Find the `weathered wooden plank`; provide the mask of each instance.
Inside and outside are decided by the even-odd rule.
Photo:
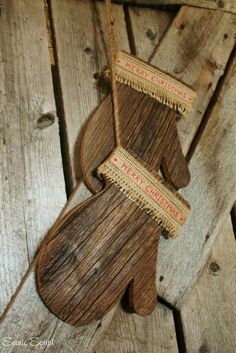
[[[173,12],[149,9],[147,8],[135,8],[130,7],[128,10],[130,21],[132,33],[133,45],[134,54],[140,58],[146,61],[150,61],[157,47],[160,43],[163,38],[175,15],[175,13]]]
[[[217,101],[210,113],[208,122],[195,151],[194,155],[190,163],[191,179],[191,185],[182,193],[192,206],[192,214],[189,220],[183,228],[183,231],[178,239],[174,240],[163,240],[160,245],[158,274],[164,277],[163,281],[159,284],[160,289],[159,293],[169,302],[179,307],[181,303],[182,298],[193,285],[204,265],[220,230],[227,216],[230,212],[236,197],[236,182],[235,178],[236,168],[236,157],[233,146],[236,146],[236,127],[235,112],[236,102],[235,98],[236,86],[236,60],[234,56],[229,69]]]
[[[163,306],[158,304],[153,314],[147,317],[142,317],[135,315],[131,315],[124,312],[120,304],[117,308],[111,324],[107,330],[101,329],[105,333],[100,343],[95,346],[96,353],[116,352],[150,352],[178,352],[172,311]],[[132,21],[132,29],[135,47],[135,52],[137,56],[144,60],[148,60],[153,53],[153,51],[160,42],[173,17],[173,13],[155,10],[155,11],[147,9],[143,11],[137,10],[135,14],[135,9],[128,9],[133,20],[133,16],[137,15],[137,21]],[[112,312],[107,315],[108,321],[114,312]]]
[[[29,339],[33,335],[39,337],[40,340],[44,340],[50,337],[55,337],[55,344],[51,347],[47,347],[50,352],[59,350],[63,351],[65,346],[65,336],[67,339],[67,345],[69,341],[71,346],[67,346],[68,351],[74,351],[79,346],[81,352],[89,351],[95,343],[100,332],[102,332],[111,320],[112,316],[112,312],[103,320],[101,325],[96,324],[88,327],[88,329],[75,329],[58,321],[54,316],[49,313],[47,309],[42,303],[39,298],[35,288],[34,276],[32,274],[27,279],[15,302],[8,313],[1,328],[1,336],[3,337],[9,334],[10,326],[15,339]],[[87,189],[82,186],[82,190],[81,192],[81,185],[73,194],[64,210],[66,212],[75,205],[83,200],[83,194],[86,199],[88,195]],[[155,29],[161,37],[164,26],[159,26],[158,17],[155,16],[156,25]],[[20,321],[19,317],[27,318],[27,323],[25,322],[20,332],[17,334]],[[164,24],[163,19],[163,13],[158,11],[160,14],[161,24]],[[30,303],[26,305],[28,297],[31,297]],[[151,55],[151,47],[147,55]],[[70,77],[74,78],[74,73],[72,73]],[[22,347],[20,347],[18,351],[22,352]],[[168,21],[168,16],[164,17]],[[33,319],[37,317],[37,322]],[[147,40],[147,45],[149,44],[149,40]],[[8,346],[8,352],[11,350]]]
[[[96,338],[100,330],[98,323],[88,326],[87,328],[83,327],[79,329],[68,325],[57,319],[46,307],[41,300],[36,289],[34,266],[29,270],[20,290],[14,301],[11,304],[10,309],[5,314],[0,325],[1,349],[1,353],[8,353],[12,351],[21,353],[30,351],[35,353],[42,352],[48,352],[52,353],[60,351],[64,352],[66,347],[66,352],[85,352],[90,343]],[[89,197],[89,193],[82,184],[75,190],[68,203],[62,212],[61,216],[77,204],[81,202]],[[34,338],[43,343],[33,346],[30,344]],[[10,344],[12,341],[25,342],[25,346],[19,343],[18,345]],[[8,336],[10,339],[3,340]],[[104,327],[106,324],[106,320],[104,320]]]
[[[186,119],[182,119],[178,124],[178,129],[184,153],[186,153],[197,130],[214,91],[217,83],[219,79],[222,75],[230,54],[234,46],[234,38],[236,31],[236,16],[224,13],[218,11],[214,12],[208,10],[185,7],[182,7],[178,14],[172,22],[171,26],[165,35],[158,48],[155,55],[151,57],[151,63],[159,68],[172,74],[176,77],[194,88],[197,92],[197,98],[195,102],[191,116]],[[145,53],[147,40],[144,40],[147,30],[147,25],[151,32],[156,33],[155,26],[155,11],[146,9],[134,8],[129,9],[135,47],[137,55]],[[149,16],[153,21],[148,26]],[[150,11],[154,11],[152,17],[150,17]]]
[[[213,252],[208,260],[207,265],[190,294],[181,311],[181,317],[182,321],[186,347],[188,353],[211,352],[218,352],[231,353],[235,351],[236,343],[236,323],[235,319],[236,315],[236,309],[235,305],[236,299],[236,269],[235,265],[236,251],[236,245],[230,217],[225,224],[213,249]]]
[[[67,162],[67,176],[69,179],[71,192],[76,185],[79,175],[79,149],[80,137],[84,123],[98,104],[101,98],[101,93],[97,88],[97,83],[99,74],[108,63],[107,58],[105,19],[104,3],[84,0],[66,0],[58,1],[54,0],[51,2],[52,12],[52,16],[55,34],[59,72],[60,76],[62,99],[64,114],[63,120],[65,127],[65,143],[68,147]],[[119,48],[129,51],[129,47],[123,11],[122,6],[114,5],[114,13],[117,32],[117,42]]]
[[[134,314],[133,315],[127,314],[121,306],[119,306],[114,316],[111,324],[104,335],[100,343],[95,348],[95,353],[108,353],[112,352],[133,353],[177,353],[178,351],[175,328],[172,311],[166,307],[158,303],[156,308],[152,314],[146,317],[141,317]]]
[[[176,19],[174,20],[170,29],[159,47],[155,57],[151,61],[159,62],[159,66],[174,74],[175,73],[186,82],[193,85],[196,89],[198,96],[192,118],[192,124],[190,127],[188,120],[183,120],[180,129],[183,145],[187,150],[197,130],[200,120],[198,115],[202,115],[213,93],[209,88],[216,85],[219,78],[222,74],[224,66],[230,54],[234,43],[235,21],[234,15],[226,14],[199,9],[195,15],[196,10],[192,8],[182,8]],[[196,245],[193,241],[191,246],[195,247],[197,258],[195,255],[196,263],[187,270],[193,269],[187,281],[191,282],[194,271],[198,268],[206,255],[202,255],[202,250],[197,242],[201,241],[201,237],[196,239]],[[186,193],[192,200],[194,206],[202,212],[196,196],[195,185],[202,183],[201,178],[196,175],[193,184]],[[216,145],[217,135],[215,141],[213,137],[209,148],[207,149],[209,156],[206,153],[205,156],[210,158],[214,155],[213,148],[218,148],[220,153],[224,153],[225,146]],[[175,304],[184,289],[179,289],[183,284],[183,279],[180,279],[179,286],[175,283],[175,300],[172,298],[171,304]],[[205,197],[204,203],[206,208],[216,209],[217,203],[212,206],[212,200]],[[235,186],[232,178],[226,186],[230,196]],[[227,44],[228,52],[226,56],[223,52],[222,47],[226,48],[225,43],[226,38],[230,40]],[[227,207],[231,207],[232,198],[229,198],[229,204],[224,205],[222,218]],[[216,62],[222,62],[221,70],[212,69],[212,65],[217,68]],[[168,254],[164,252],[165,260],[164,272],[167,273],[168,268],[166,261]],[[205,223],[202,226],[205,232],[204,226],[211,225],[211,218],[207,218]],[[176,266],[175,257],[171,257],[173,263],[168,267],[172,266],[173,271]],[[176,48],[176,57],[171,56],[171,44],[172,42],[173,52]],[[225,123],[227,127],[230,122],[227,117],[223,119],[223,124]],[[206,253],[211,248],[212,242],[207,242]],[[198,171],[198,163],[193,163],[193,175],[195,167]],[[172,282],[168,283],[168,289],[171,293]],[[226,162],[227,158],[231,159],[232,155],[221,158]],[[179,31],[180,27],[185,32],[180,36]],[[214,175],[218,183],[221,183],[217,179],[220,175]],[[185,264],[182,260],[180,268]],[[221,140],[220,131],[219,132],[219,141]],[[229,142],[233,137],[229,135]],[[218,217],[218,221],[221,222],[221,217]],[[212,220],[214,220],[214,214],[212,214]],[[186,261],[188,256],[186,250]],[[204,169],[201,174],[204,176]],[[210,183],[209,187],[214,188]],[[220,189],[223,195],[224,190]],[[202,21],[207,24],[202,25]],[[203,92],[205,92],[205,96],[203,98]],[[225,174],[222,178],[227,178]],[[160,257],[162,260],[162,255],[160,252]],[[230,169],[230,175],[233,175]],[[176,242],[177,246],[180,242]],[[160,292],[162,295],[162,288]]]
[[[210,9],[217,10],[222,10],[228,12],[236,13],[236,1],[234,0],[214,0],[216,1],[208,0],[115,0],[115,2],[131,5],[156,6],[178,6],[185,5]]]
[[[43,1],[8,1],[2,0],[1,5],[0,32],[0,154],[0,196],[1,200],[0,219],[1,224],[0,251],[1,255],[0,278],[0,313],[2,313],[25,273],[40,241],[56,218],[66,200],[64,181],[62,166],[58,128],[51,76]]]
[[[182,8],[178,15],[173,21],[169,30],[158,48],[156,54],[151,61],[154,65],[170,72],[195,88],[198,92],[198,96],[191,118],[180,121],[178,126],[183,148],[187,152],[214,90],[217,82],[222,73],[234,44],[235,26],[235,16],[226,14],[223,16],[218,12],[213,13],[205,10],[186,8]],[[178,241],[169,241],[161,240],[158,263],[159,269],[159,276],[163,281],[157,284],[159,288],[159,294],[174,305],[176,300],[181,296],[182,291],[181,286],[185,287],[193,274],[197,275],[202,258],[202,250],[200,245],[192,243],[189,234],[195,234],[196,230],[200,227],[198,218],[204,216],[204,212],[200,212],[201,216],[197,211],[201,210],[201,204],[204,197],[197,203],[197,189],[203,197],[201,189],[197,187],[199,182],[203,183],[204,179],[197,181],[198,167],[203,162],[193,161],[191,167],[196,176],[192,178],[191,186],[185,196],[194,205],[195,222],[190,221],[189,226]],[[224,213],[221,220],[220,210],[216,211],[218,199],[214,205],[214,210],[211,221],[205,217],[208,222],[201,224],[204,237],[217,218],[219,223],[214,232],[215,236],[224,218]],[[140,9],[130,9],[131,26],[135,29],[135,23],[140,23],[140,30],[144,32],[146,28],[142,26]],[[196,38],[196,33],[200,34],[202,28],[205,33],[213,31],[216,26],[220,32],[215,32],[214,38],[208,33],[209,43],[205,36]],[[208,196],[207,185],[205,185],[205,209],[212,208],[212,203]],[[224,180],[218,181],[215,174],[216,183],[221,185],[222,196],[218,195],[219,199],[223,196],[223,191]],[[189,19],[196,20],[198,32],[194,29],[194,23],[191,31],[192,21],[187,20],[189,14]],[[172,60],[173,54],[178,55],[177,67]],[[229,196],[233,178],[231,170],[231,184],[227,185]],[[225,159],[225,167],[232,166],[229,155],[228,163]],[[182,260],[183,254],[191,263],[185,264]],[[222,129],[228,128],[230,130],[230,119]],[[195,256],[189,256],[188,245]],[[207,17],[208,25],[200,23]],[[212,137],[212,145],[216,147],[217,143]],[[141,43],[137,42],[135,46],[140,50]],[[233,137],[229,134],[229,146]],[[222,161],[226,152],[222,150]],[[195,266],[192,263],[192,258],[196,259]],[[210,182],[210,190],[214,191],[213,186]],[[180,37],[181,29],[185,32]],[[214,153],[207,158],[214,158]],[[211,240],[206,247],[211,247]],[[223,149],[227,148],[226,140]],[[229,197],[229,208],[232,201]],[[208,255],[206,250],[203,257]],[[203,177],[206,173],[202,169]],[[225,175],[226,180],[230,177]],[[183,284],[184,278],[187,283]],[[218,174],[219,179],[222,176]],[[181,45],[182,36],[183,40]]]
[[[27,304],[27,298],[29,298],[35,290],[33,279],[31,283],[27,281],[19,294],[12,308],[10,309],[3,325],[3,328],[10,327],[11,322],[11,326],[12,332],[18,332],[19,320],[16,323],[16,317],[20,315],[24,316],[25,312],[27,316],[27,320],[30,321],[33,316],[37,317],[38,314],[41,319],[36,323],[38,324],[35,328],[35,332],[43,333],[39,329],[40,326],[45,328],[44,338],[48,336],[47,327],[51,328],[50,327],[52,316],[48,317],[48,312],[44,306],[41,306],[38,310],[36,305],[32,305],[31,308],[26,308]],[[63,335],[68,335],[68,337],[72,337],[74,332],[78,335],[77,338],[81,335],[82,338],[79,343],[82,351],[89,351],[92,347],[94,342],[94,338],[98,336],[98,332],[103,330],[103,324],[99,329],[88,327],[86,332],[84,329],[75,331],[71,328],[61,323],[58,327],[59,328],[55,328],[55,334],[57,338],[57,345],[55,350],[63,349]],[[17,337],[21,338],[20,337],[24,335],[27,337],[27,326],[26,330],[22,330]],[[76,343],[76,337],[74,341],[73,338],[71,342],[72,347],[68,348],[72,351],[74,346],[72,345]],[[28,289],[27,293],[23,291],[26,285]],[[24,310],[22,310],[22,302],[26,303],[24,306]],[[18,350],[22,353],[22,347]],[[105,320],[109,317],[112,315],[108,315]],[[40,311],[43,314],[40,317]],[[66,332],[67,328],[70,331]],[[53,350],[50,348],[50,352]],[[60,336],[59,334],[63,334]]]

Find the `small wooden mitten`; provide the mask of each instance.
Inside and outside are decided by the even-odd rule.
[[[189,206],[175,189],[186,186],[190,179],[189,171],[181,149],[176,126],[178,112],[184,113],[188,111],[194,97],[194,91],[158,70],[128,54],[121,52],[117,57],[116,75],[119,82],[118,89],[121,145],[116,148],[111,95],[106,97],[88,122],[82,142],[82,168],[87,185],[97,194],[71,211],[49,235],[49,239],[42,248],[37,269],[37,280],[39,293],[50,310],[61,319],[73,325],[83,325],[102,318],[121,298],[128,285],[129,287],[129,303],[134,312],[141,315],[151,314],[156,304],[156,262],[159,237],[163,229],[174,237],[188,216]],[[162,167],[166,181],[156,173]]]

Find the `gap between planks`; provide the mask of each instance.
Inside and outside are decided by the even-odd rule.
[[[154,8],[165,9],[165,10],[170,9],[176,9],[182,6],[190,6],[198,8],[203,8],[211,10],[217,10],[226,12],[234,14],[236,13],[236,0],[214,0],[216,1],[208,0],[114,0],[113,3],[125,4],[131,6],[141,6]]]

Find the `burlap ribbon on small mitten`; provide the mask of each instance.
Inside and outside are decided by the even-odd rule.
[[[108,158],[98,169],[98,176],[104,175],[110,180],[130,199],[134,202],[143,210],[147,213],[172,236],[175,237],[179,232],[181,227],[186,220],[190,211],[190,207],[188,204],[175,189],[166,183],[160,176],[156,175],[155,177],[145,168],[139,163],[137,159],[127,152],[122,146],[116,148]]]

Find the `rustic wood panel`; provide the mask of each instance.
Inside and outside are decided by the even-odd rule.
[[[141,8],[129,7],[128,10],[129,17],[131,28],[130,28],[132,35],[132,43],[134,54],[140,58],[146,61],[150,61],[157,47],[165,36],[165,34],[172,21],[175,16],[174,12],[149,9],[147,8]]]
[[[64,181],[61,158],[57,119],[53,93],[44,10],[42,1],[8,1],[2,0],[1,5],[0,32],[0,163],[0,173],[1,177],[0,186],[1,210],[0,208],[1,236],[0,251],[1,255],[0,278],[0,313],[2,313],[25,273],[40,241],[56,218],[66,200]]]
[[[34,267],[34,265],[28,272],[18,294],[5,314],[1,321],[0,330],[0,338],[9,337],[16,341],[27,341],[25,346],[19,345],[17,346],[3,347],[1,342],[1,353],[8,353],[12,351],[22,353],[31,350],[34,352],[48,352],[52,353],[60,351],[75,352],[86,352],[87,346],[96,344],[94,342],[101,329],[105,329],[110,320],[104,320],[102,326],[96,323],[87,327],[75,328],[64,323],[57,319],[46,307],[41,300],[36,289]],[[89,192],[80,185],[75,190],[68,203],[62,212],[61,216],[70,210],[74,205],[84,201],[83,196],[86,200],[89,196]],[[34,347],[30,346],[30,341],[32,337],[36,337],[40,341],[54,340],[52,345],[45,346],[39,345]]]
[[[160,292],[166,300],[175,305],[187,287],[191,286],[194,275],[203,264],[207,253],[212,245],[213,240],[207,242],[203,250],[199,243],[214,223],[216,214],[218,219],[212,240],[216,235],[218,224],[222,224],[225,213],[232,204],[232,192],[235,187],[233,180],[234,169],[230,159],[234,157],[231,149],[226,146],[231,146],[234,142],[232,131],[235,127],[230,118],[231,110],[227,116],[221,116],[221,109],[226,109],[231,98],[231,108],[234,103],[233,99],[234,89],[232,82],[230,92],[227,88],[227,82],[224,86],[225,90],[213,112],[220,110],[219,117],[211,116],[210,129],[204,140],[207,146],[202,154],[198,153],[191,163],[192,167],[193,180],[190,187],[184,193],[193,202],[193,215],[186,229],[192,233],[195,228],[200,232],[193,242],[188,236],[186,240],[183,236],[175,242],[162,241],[163,246],[166,250],[160,253],[160,267],[163,271],[162,276],[166,275],[170,278],[162,282]],[[201,108],[201,117],[205,107],[211,96],[212,92],[207,93],[203,101],[202,93],[207,85],[209,92],[209,83],[215,87],[217,80],[222,73],[223,68],[212,71],[212,66],[208,64],[214,62],[215,58],[226,62],[227,57],[223,55],[222,48],[218,49],[220,39],[223,47],[226,34],[231,44],[228,49],[228,57],[232,49],[235,30],[235,21],[233,15],[219,13],[200,9],[196,12],[194,8],[182,8],[162,42],[158,50],[159,55],[155,56],[155,62],[159,61],[168,71],[177,73],[187,84],[192,82],[199,96],[195,105],[195,119],[190,127],[188,119],[181,120],[179,132],[184,131],[182,142],[185,147],[190,143],[197,130],[196,121],[200,119],[196,116]],[[229,174],[219,174],[215,165],[212,178],[215,178],[217,185],[221,185],[217,193],[220,201],[224,194],[229,194],[228,203],[223,204],[221,210],[217,209],[219,204],[217,199],[204,196],[211,192],[215,193],[215,185],[207,181],[203,184],[206,166],[210,163],[215,154],[216,148],[218,155],[222,154],[222,162]],[[84,171],[94,169],[89,167],[91,163],[95,166],[98,158],[102,161],[107,155],[104,149],[105,144],[109,145],[109,137],[103,144],[102,133],[100,140],[100,154],[90,160],[89,147],[91,143],[88,137],[92,132],[93,125],[99,126],[96,122],[96,115],[88,125],[89,130],[85,137],[87,141],[83,143],[84,152],[82,157]],[[176,266],[175,256],[172,256],[170,261],[168,256],[169,246],[171,251],[175,249],[181,253],[176,253],[177,258],[181,259],[180,265]],[[178,30],[183,23],[187,23],[187,28],[178,40],[179,35]],[[216,26],[221,20],[221,30],[214,33],[214,39],[210,37]],[[89,172],[90,183],[96,189],[95,179]],[[111,115],[103,114],[99,121],[107,121]],[[184,49],[177,52],[176,43],[180,42]],[[194,223],[194,218],[197,222],[200,213],[203,218],[203,223]],[[233,65],[226,79],[230,80],[234,70]],[[188,257],[189,252],[188,245],[194,253],[195,257]],[[210,137],[212,142],[208,143],[209,133],[214,131],[216,135]],[[171,42],[173,46],[173,51],[179,53],[175,56],[171,55]],[[212,77],[210,83],[205,81],[208,74]],[[195,259],[194,265],[189,266],[188,261]],[[206,26],[201,25],[201,21],[207,18]],[[191,128],[187,134],[183,128]],[[189,53],[194,51],[194,56],[189,57]],[[215,123],[218,129],[211,130]],[[199,199],[196,194],[198,190],[201,196]],[[198,188],[198,184],[202,186],[202,192]],[[169,55],[161,57],[166,51]],[[226,100],[225,105],[218,105]],[[194,39],[198,32],[198,40]],[[203,167],[199,174],[199,166]],[[176,280],[172,283],[173,275]],[[212,210],[210,214],[205,211]],[[232,168],[227,168],[229,163]],[[201,213],[205,206],[204,214]],[[193,42],[193,48],[189,41]],[[90,148],[93,152],[93,144]],[[218,214],[222,211],[222,217]],[[211,215],[207,219],[206,214]],[[177,272],[181,278],[177,278]],[[170,39],[167,43],[165,38]],[[206,31],[209,35],[205,37]],[[104,127],[108,125],[103,122]],[[225,134],[224,139],[221,133]],[[195,33],[193,38],[191,33]],[[190,65],[189,60],[193,60]],[[89,163],[84,164],[84,160]]]
[[[129,294],[129,304],[136,313],[143,315],[151,312],[156,304],[157,295],[155,287],[157,247],[159,236],[161,231],[156,222],[131,201],[114,185],[106,179],[106,186],[103,191],[75,209],[69,216],[61,220],[61,224],[50,235],[41,254],[37,272],[37,279],[39,291],[41,296],[52,312],[67,322],[76,325],[87,324],[96,319],[103,317],[122,296],[128,284],[131,283]],[[168,178],[174,187],[179,187],[187,185],[190,179],[189,172],[185,159],[182,153],[177,133],[176,121],[177,113],[173,110],[141,92],[136,91],[127,86],[120,85],[119,98],[124,103],[120,110],[121,136],[122,146],[136,157],[156,177],[162,161],[166,161]],[[86,133],[88,145],[82,147],[85,151],[90,145],[95,147],[95,153],[90,155],[91,160],[95,160],[97,155],[96,142],[105,140],[112,153],[113,145],[108,143],[113,127],[112,123],[104,123],[104,117],[112,114],[111,100],[109,95],[101,104],[92,117],[94,128],[87,124]],[[143,237],[143,232],[149,232],[149,237]],[[98,145],[103,152],[103,144]]]
[[[230,54],[234,46],[236,29],[236,16],[228,14],[223,14],[219,11],[215,12],[207,10],[187,7],[182,7],[178,14],[172,22],[170,27],[157,49],[156,54],[151,56],[151,63],[163,70],[172,74],[179,79],[193,87],[197,91],[197,96],[191,116],[188,119],[184,119],[178,123],[178,129],[184,152],[186,153],[197,130],[214,91],[217,83],[219,79],[222,75]],[[145,53],[146,43],[144,39],[147,29],[147,25],[149,21],[149,17],[154,20],[148,25],[152,32],[156,33],[155,15],[150,17],[150,9],[130,8],[129,12],[133,34],[134,42],[137,54]]]
[[[236,197],[236,183],[235,179],[236,167],[236,155],[233,147],[236,143],[236,129],[235,110],[236,102],[235,98],[236,86],[236,60],[234,56],[229,69],[220,93],[216,103],[209,114],[209,120],[198,144],[193,157],[190,163],[191,179],[191,185],[181,192],[191,205],[192,209],[192,214],[189,220],[183,228],[182,234],[176,241],[168,240],[163,240],[160,245],[158,274],[164,278],[160,286],[160,295],[173,305],[180,306],[182,298],[192,286],[205,263],[214,242],[227,216],[230,212]]]
[[[12,333],[17,333],[14,335],[20,339],[22,336],[29,337],[30,333],[37,334],[42,337],[48,337],[53,330],[55,330],[56,345],[45,350],[52,352],[65,349],[65,337],[67,337],[69,342],[66,347],[69,352],[71,352],[78,348],[78,351],[89,351],[93,345],[95,340],[104,329],[104,325],[109,321],[110,315],[109,315],[102,321],[102,325],[99,327],[96,325],[90,326],[86,329],[76,330],[56,321],[55,319],[40,302],[36,294],[32,275],[32,278],[27,280],[12,307],[9,311],[2,328],[5,330],[0,333],[9,333],[9,327],[11,327]],[[18,329],[21,322],[19,318],[21,315],[24,321],[24,325],[17,336]],[[34,298],[34,292],[36,297],[35,302],[32,298],[31,306],[28,302],[29,297]],[[27,332],[27,325],[30,325],[32,331]],[[17,351],[22,352],[23,350],[21,346]],[[27,324],[26,323],[25,317],[27,317]],[[8,330],[5,331],[7,326]]]
[[[210,9],[218,10],[222,10],[228,12],[236,13],[236,1],[234,0],[214,0],[216,1],[208,0],[115,0],[115,2],[131,5],[135,5],[152,6],[168,6],[178,6],[185,5]]]
[[[111,324],[105,333],[100,343],[94,348],[94,353],[144,353],[175,353],[179,352],[177,346],[174,321],[173,318],[172,311],[166,307],[158,303],[156,308],[152,314],[146,317],[140,317],[135,314],[127,314],[121,306],[119,306],[114,316]]]
[[[131,315],[124,312],[121,306],[117,307],[115,315],[113,317],[111,325],[105,330],[105,334],[100,342],[95,348],[96,353],[105,352],[134,352],[166,352],[178,352],[175,334],[175,329],[173,321],[173,313],[165,307],[158,304],[154,312],[151,316],[142,318],[136,315]],[[174,15],[173,13],[162,11],[145,9],[144,11],[128,9],[132,17],[132,29],[135,46],[135,53],[144,60],[148,61],[152,54],[154,49],[160,42]],[[137,20],[133,20],[134,13],[137,15]],[[113,312],[106,316],[109,320]]]
[[[68,149],[67,157],[67,176],[71,191],[75,187],[79,177],[79,149],[80,137],[84,123],[98,104],[102,96],[101,91],[97,89],[97,84],[102,82],[98,78],[101,72],[108,63],[106,46],[105,15],[104,7],[103,3],[96,3],[92,0],[61,0],[63,1],[51,0],[53,25],[54,27],[61,87],[62,99],[64,113],[64,139]],[[114,13],[117,32],[117,41],[119,48],[129,51],[129,47],[123,11],[122,6],[114,5]]]
[[[3,337],[9,334],[9,330],[11,327],[11,334],[18,339],[29,338],[33,335],[37,336],[41,339],[55,338],[55,343],[53,347],[46,348],[46,352],[50,350],[50,352],[59,351],[64,351],[65,344],[68,352],[76,350],[84,352],[91,349],[100,336],[100,332],[103,332],[110,321],[112,317],[112,312],[103,319],[101,324],[90,325],[87,329],[75,329],[58,321],[53,315],[49,313],[47,308],[43,304],[39,298],[35,288],[34,276],[32,273],[24,284],[15,302],[9,311],[1,328],[1,336]],[[87,190],[81,185],[73,194],[64,210],[66,212],[80,202],[89,195]],[[155,17],[156,23],[155,28],[158,34],[162,35],[162,27],[159,25],[158,18]],[[19,333],[18,328],[21,322],[20,317],[25,321]],[[23,351],[22,346],[17,350],[21,352]],[[160,18],[163,19],[163,15],[160,11]],[[31,298],[30,302],[26,299]],[[8,347],[7,352],[11,351]],[[163,23],[162,19],[159,23]],[[40,351],[38,347],[36,351]],[[150,42],[147,39],[147,44]],[[150,55],[151,51],[147,54]]]
[[[212,12],[212,11],[199,9],[196,14],[196,9],[186,7],[181,9],[178,15],[173,21],[169,30],[158,48],[156,53],[152,56],[151,63],[172,74],[195,88],[197,97],[192,114],[188,119],[183,119],[178,122],[178,129],[183,149],[186,153],[196,133],[206,108],[211,98],[220,76],[221,76],[234,44],[234,32],[231,30],[236,28],[234,15],[225,14],[220,26],[216,26],[222,18],[222,14]],[[107,114],[100,117],[96,113],[89,121],[83,139],[82,147],[84,152],[81,155],[81,166],[88,185],[94,191],[99,191],[101,187],[101,183],[94,172],[95,168],[99,166],[109,154],[114,145],[114,139],[110,132],[113,126],[112,115],[107,110]],[[140,18],[145,18],[151,13],[145,11],[141,13],[137,12],[132,13],[131,9],[131,23],[138,23],[140,26],[140,33],[144,32],[145,28],[140,23]],[[90,137],[100,129],[99,146],[99,154],[97,144],[91,143]],[[135,29],[138,27],[134,25],[133,36],[137,48],[145,47],[145,43],[141,39],[140,44],[136,39]],[[218,49],[218,43],[220,39],[225,52],[223,52],[222,48]],[[229,42],[225,43],[224,38],[230,32]],[[187,23],[187,28],[179,32],[179,28]],[[221,63],[220,70],[216,68],[215,63]],[[207,24],[200,22],[207,19]],[[212,68],[211,63],[214,63],[214,70]],[[198,39],[196,41],[196,31],[198,35]],[[195,55],[188,54],[194,51]],[[173,51],[179,54],[173,55]],[[123,121],[121,125],[126,126]]]
[[[236,245],[230,217],[221,231],[213,249],[213,252],[208,260],[207,265],[190,294],[181,311],[181,316],[187,351],[188,353],[211,352],[218,352],[231,353],[235,351],[236,343],[236,323],[235,319],[236,315],[236,289],[235,291],[236,275],[235,261],[236,255]]]

